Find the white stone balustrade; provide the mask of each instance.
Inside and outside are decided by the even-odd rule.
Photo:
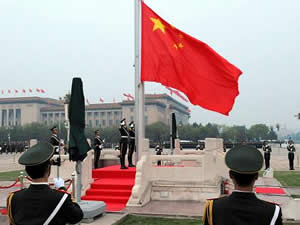
[[[223,176],[227,177],[228,170],[225,165],[224,160],[225,155],[223,151],[223,143],[222,139],[208,139],[207,142],[206,151],[194,151],[198,154],[178,154],[177,147],[175,143],[175,155],[144,155],[137,165],[136,172],[135,186],[132,190],[132,194],[126,206],[142,206],[151,200],[185,200],[206,201],[204,199],[218,197],[220,193],[220,183]],[[157,161],[161,161],[161,166],[157,166]],[[179,153],[187,151],[185,149]]]

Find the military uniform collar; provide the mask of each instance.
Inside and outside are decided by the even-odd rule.
[[[31,185],[49,185],[49,183],[47,182],[31,182]]]
[[[233,192],[244,193],[255,193],[252,191],[245,191],[237,190],[233,190]]]
[[[257,198],[254,192],[250,192],[238,191],[234,190],[230,196],[230,197],[234,198],[238,198],[251,199],[255,199]]]

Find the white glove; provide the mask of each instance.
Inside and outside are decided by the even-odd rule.
[[[55,178],[53,179],[56,190],[57,189],[58,189],[62,187],[64,187],[64,180],[61,178]]]

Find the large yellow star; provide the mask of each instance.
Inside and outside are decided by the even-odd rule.
[[[158,30],[156,29],[160,29],[164,34],[165,32],[165,27],[160,20],[161,19],[157,19],[152,17],[150,18],[153,23],[154,23],[153,27],[153,31]]]

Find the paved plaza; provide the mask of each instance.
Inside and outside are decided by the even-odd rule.
[[[91,225],[108,225],[113,224],[129,213],[144,215],[163,216],[172,216],[195,217],[201,217],[204,207],[204,203],[185,201],[176,202],[172,201],[152,201],[143,207],[135,208],[127,207],[122,213],[108,213],[96,219]],[[288,171],[288,158],[286,149],[273,146],[272,148],[271,163],[271,167],[276,171]],[[0,157],[0,172],[4,172],[22,169],[24,168],[17,163],[20,154],[2,154]],[[287,195],[282,196],[276,195],[267,195],[259,194],[258,197],[265,200],[278,203],[282,205],[287,204],[290,197]],[[275,186],[280,186],[280,184],[275,178],[259,178],[256,184],[258,185]],[[0,208],[5,207],[6,201],[6,197],[8,193],[19,189],[19,187],[14,187],[9,189],[0,189]],[[296,170],[300,172],[299,163],[299,156],[300,146],[296,146],[298,151],[295,160]],[[284,189],[289,194],[300,194],[300,189]],[[0,224],[6,224],[7,218],[6,216],[0,216]],[[12,181],[1,181],[0,186],[6,186],[12,184]]]

